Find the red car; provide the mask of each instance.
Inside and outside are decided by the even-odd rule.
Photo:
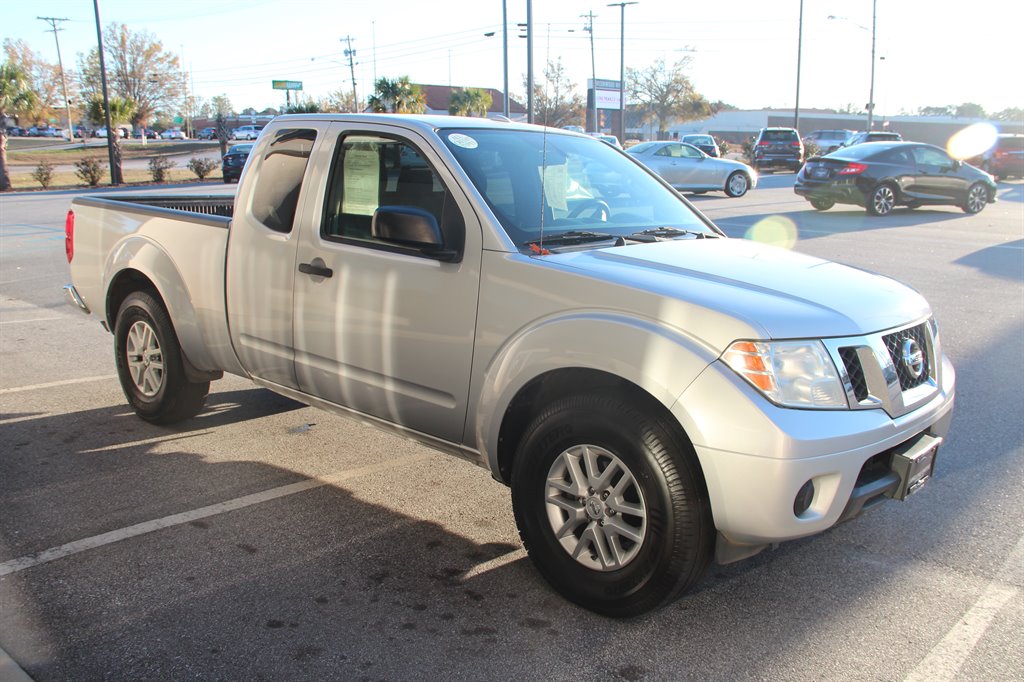
[[[1000,134],[994,146],[982,156],[978,165],[984,170],[1000,180],[1015,176],[1024,178],[1024,135],[1014,134]]]

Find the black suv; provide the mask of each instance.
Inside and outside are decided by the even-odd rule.
[[[797,172],[801,169],[804,159],[804,147],[799,133],[793,128],[770,127],[761,129],[754,142],[753,151],[753,167],[759,171],[763,169],[785,168]]]

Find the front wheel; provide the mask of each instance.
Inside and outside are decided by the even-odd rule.
[[[115,357],[120,382],[127,400],[139,417],[155,424],[169,424],[187,419],[197,414],[204,404],[209,388],[209,381],[196,383],[188,381],[179,344],[169,317],[162,304],[147,292],[136,292],[129,295],[120,307],[115,324]]]
[[[539,572],[562,596],[590,610],[613,617],[636,616],[668,602],[699,581],[713,554],[714,530],[706,488],[691,444],[668,418],[644,413],[637,403],[611,391],[575,395],[553,402],[531,422],[517,451],[512,478],[513,507],[522,540]]]
[[[835,202],[830,199],[809,199],[810,203],[814,209],[820,211],[824,211],[828,210],[834,206]]]
[[[976,183],[969,188],[966,200],[962,208],[966,213],[975,214],[982,211],[988,201],[988,191],[986,187],[980,183]]]
[[[742,196],[749,190],[750,181],[746,174],[740,171],[736,171],[728,177],[725,187],[725,193],[730,197],[737,198]]]
[[[889,214],[894,208],[896,204],[896,197],[895,193],[890,185],[884,184],[876,187],[868,198],[866,209],[869,214],[876,216],[884,216]]]

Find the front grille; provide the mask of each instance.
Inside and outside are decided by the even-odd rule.
[[[860,359],[858,355],[856,347],[844,347],[839,349],[840,355],[846,369],[855,396],[858,402],[864,401],[868,398],[869,394]]]
[[[925,325],[921,324],[895,333],[883,336],[883,340],[897,373],[902,391],[906,391],[921,385],[928,381],[931,371],[926,335]],[[923,367],[920,375],[915,378],[904,362],[902,356],[902,347],[907,339],[912,339],[917,345],[923,354]]]

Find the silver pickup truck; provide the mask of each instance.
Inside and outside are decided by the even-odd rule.
[[[380,115],[280,116],[261,132],[233,200],[196,197],[85,196],[75,199],[67,223],[67,250],[73,281],[67,296],[113,332],[116,365],[127,400],[141,418],[166,425],[199,413],[211,382],[227,371],[302,402],[356,418],[475,463],[509,486],[522,541],[540,573],[565,597],[599,613],[627,617],[660,606],[695,585],[712,559],[724,564],[750,556],[773,543],[819,533],[889,498],[903,499],[928,481],[953,411],[954,377],[929,306],[917,292],[885,277],[750,241],[731,239],[656,176],[608,144],[571,132],[469,118]]]

